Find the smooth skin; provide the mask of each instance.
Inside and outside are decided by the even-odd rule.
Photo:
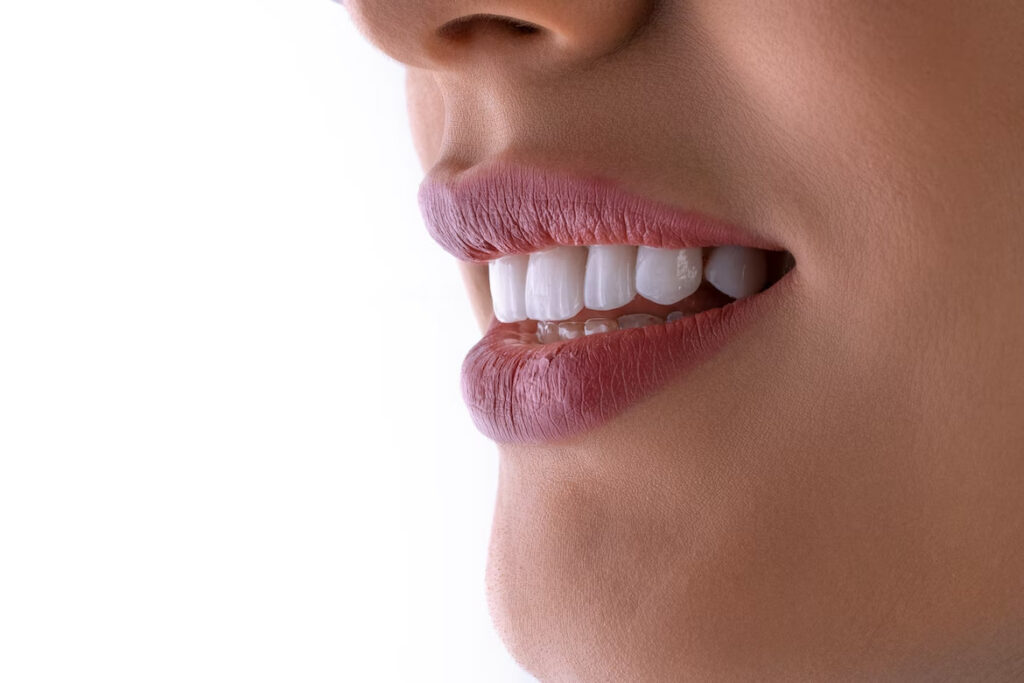
[[[409,100],[414,137],[425,168],[466,169],[500,159],[606,176],[633,191],[739,224],[776,240],[798,261],[785,301],[708,362],[602,427],[562,443],[504,446],[487,581],[493,617],[509,649],[523,666],[544,681],[1008,681],[1024,679],[1024,4],[1016,0],[661,0],[347,0],[356,22],[382,50],[409,64]],[[474,308],[484,320],[490,316],[485,269],[464,265]]]

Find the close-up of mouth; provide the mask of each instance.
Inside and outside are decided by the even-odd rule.
[[[312,2],[52,2],[0,3],[0,459],[0,681],[354,681],[370,683],[1024,682],[1024,39],[1024,0],[827,0],[331,0]]]
[[[463,395],[478,428],[490,438],[504,443],[552,441],[567,438],[598,426],[711,356],[770,304],[769,297],[797,264],[792,254],[764,238],[692,212],[686,212],[626,193],[609,181],[579,178],[514,167],[499,167],[469,178],[443,181],[428,177],[421,190],[421,206],[433,237],[453,255],[487,272],[494,317],[482,340],[470,350],[463,366]]]

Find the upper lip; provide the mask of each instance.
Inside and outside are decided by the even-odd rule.
[[[420,205],[429,233],[447,252],[464,261],[485,262],[510,254],[540,251],[557,245],[632,244],[666,248],[706,247],[734,244],[769,250],[781,249],[768,238],[692,210],[684,210],[624,191],[616,182],[603,178],[570,175],[511,163],[497,163],[451,177],[434,170],[422,183],[419,194]]]

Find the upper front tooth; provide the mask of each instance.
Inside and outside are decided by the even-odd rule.
[[[618,308],[632,301],[636,294],[635,276],[636,258],[636,247],[625,245],[596,245],[590,247],[586,265],[585,282],[585,304],[587,308],[602,311]]]
[[[524,253],[502,257],[489,263],[489,275],[491,295],[495,317],[502,322],[515,322],[527,319],[525,288],[529,255]]]
[[[526,313],[529,318],[540,320],[564,320],[576,315],[584,306],[584,274],[588,250],[584,247],[557,247],[551,250],[530,254],[525,287]]]
[[[702,277],[702,248],[674,249],[666,249],[640,246],[637,253],[636,278],[636,289],[642,296],[655,303],[666,305],[674,304],[695,292],[700,285]]]
[[[761,291],[766,281],[766,269],[765,252],[757,249],[730,245],[717,247],[711,251],[706,268],[706,278],[718,290],[734,298],[739,299]]]

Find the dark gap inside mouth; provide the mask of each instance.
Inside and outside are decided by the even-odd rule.
[[[765,287],[760,291],[764,291],[776,283],[792,270],[796,267],[796,263],[795,259],[791,253],[787,251],[766,251],[767,280]]]
[[[541,33],[543,29],[537,25],[511,17],[494,14],[481,13],[455,19],[438,28],[437,35],[442,38],[457,43],[464,43],[488,33],[499,33],[510,34],[514,36],[531,36]]]

